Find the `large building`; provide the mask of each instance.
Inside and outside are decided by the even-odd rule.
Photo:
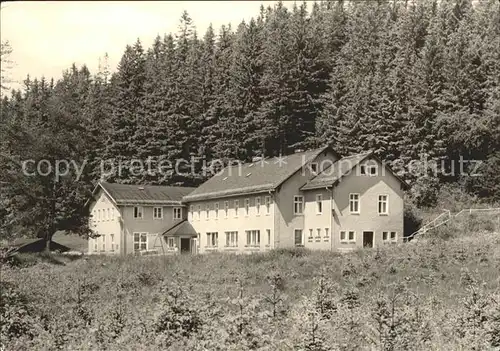
[[[114,252],[124,254],[136,252],[154,252],[158,253],[185,252],[195,253],[222,252],[253,253],[278,248],[304,247],[318,250],[341,251],[353,250],[358,247],[373,247],[403,241],[403,195],[406,184],[375,156],[369,152],[343,158],[328,146],[319,149],[296,153],[287,156],[254,160],[254,162],[229,166],[196,188],[138,186],[101,183],[95,193],[95,200],[91,203],[92,222],[96,231],[103,235],[89,241],[89,252]]]

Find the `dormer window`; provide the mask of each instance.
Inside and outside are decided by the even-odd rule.
[[[314,162],[310,164],[310,167],[311,173],[316,174],[318,173],[318,163]]]

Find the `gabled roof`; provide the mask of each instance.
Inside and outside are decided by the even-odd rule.
[[[188,187],[162,186],[154,185],[135,185],[100,182],[97,188],[101,187],[116,205],[135,204],[153,204],[176,205],[180,205],[183,197],[191,192],[196,188]]]
[[[351,173],[352,170],[359,164],[365,160],[371,158],[375,159],[381,163],[383,162],[371,151],[345,157],[338,160],[315,177],[308,181],[305,185],[300,188],[300,190],[309,190],[323,188],[332,186],[339,182],[342,177]],[[408,185],[387,166],[385,166],[389,172],[395,176],[402,184],[403,186],[407,187]]]
[[[316,149],[280,157],[268,158],[252,163],[229,166],[208,180],[191,193],[182,199],[187,202],[210,199],[216,197],[223,197],[270,191],[274,190],[295,173],[308,163],[312,161],[323,152],[328,150],[333,152],[329,146]]]
[[[186,235],[197,236],[197,233],[193,226],[186,220],[184,220],[180,222],[175,224],[166,230],[161,234],[164,236],[171,236]]]

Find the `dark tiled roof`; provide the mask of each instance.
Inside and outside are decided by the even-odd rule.
[[[187,220],[183,220],[183,221],[174,225],[168,229],[164,231],[162,235],[165,236],[189,235],[193,236],[197,236],[197,233],[193,226]]]
[[[192,192],[195,188],[189,187],[160,186],[154,185],[135,185],[101,182],[100,184],[107,193],[115,200],[118,205],[130,203],[155,204],[180,204],[182,197]]]
[[[340,179],[347,174],[357,165],[369,156],[371,155],[371,152],[364,152],[366,153],[357,154],[342,158],[326,169],[318,175],[309,181],[303,186],[302,185],[301,190],[308,190],[321,188],[332,185]]]
[[[191,193],[183,198],[185,202],[203,200],[213,198],[268,191],[273,190],[308,163],[316,158],[322,152],[328,149],[326,145],[325,147],[317,149],[285,156],[281,157],[282,163],[278,157],[265,159],[257,162],[232,166],[227,167],[218,174],[212,177]]]

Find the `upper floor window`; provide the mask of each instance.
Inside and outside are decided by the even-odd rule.
[[[357,214],[361,213],[360,212],[359,199],[359,194],[357,193],[351,193],[349,196],[349,207],[350,213]]]
[[[97,210],[97,220],[100,221],[101,219],[101,210],[99,210],[101,209]]]
[[[234,203],[235,217],[239,216],[238,215],[239,205],[239,200],[235,200]]]
[[[137,207],[134,207],[134,218],[138,218],[142,219],[143,217],[143,208],[139,206],[135,206]]]
[[[378,213],[381,214],[388,214],[388,195],[379,195],[378,200]]]
[[[197,215],[199,221],[201,218],[201,205],[198,205],[197,210]]]
[[[227,218],[228,217],[229,203],[228,201],[225,201],[224,204],[225,218]]]
[[[156,219],[162,219],[163,217],[163,208],[161,207],[154,207],[153,210],[153,218]]]
[[[374,176],[378,175],[378,169],[377,165],[360,165],[360,174],[363,175]]]
[[[317,228],[317,236],[318,238],[321,237],[321,228]]]
[[[317,194],[316,197],[316,210],[317,214],[322,214],[323,210],[322,203],[322,194]]]
[[[195,206],[191,205],[189,207],[189,212],[191,219],[192,220],[194,216],[194,207]]]
[[[214,204],[215,218],[218,218],[219,214],[219,202],[217,202]]]
[[[325,228],[325,237],[328,237],[329,235],[329,228]]]
[[[206,212],[205,210],[206,214],[206,218],[208,221],[209,217],[210,209],[210,205],[208,204],[206,204],[206,210],[205,208]]]
[[[297,196],[294,196],[294,214],[298,215],[303,214],[303,196],[299,195],[295,195]]]
[[[218,233],[216,232],[207,232],[207,246],[210,247],[217,247],[218,245]]]
[[[312,174],[317,174],[318,172],[318,163],[316,162],[314,162],[310,164],[310,169]]]
[[[261,198],[260,197],[256,197],[255,200],[256,214],[259,215],[260,213],[261,202]]]
[[[266,214],[270,214],[271,210],[271,198],[270,196],[266,196],[265,198]]]
[[[178,220],[182,218],[182,208],[180,207],[174,207],[173,212],[173,216],[174,220]]]
[[[246,198],[248,199],[245,199],[245,215],[247,216],[249,215],[250,199]]]

